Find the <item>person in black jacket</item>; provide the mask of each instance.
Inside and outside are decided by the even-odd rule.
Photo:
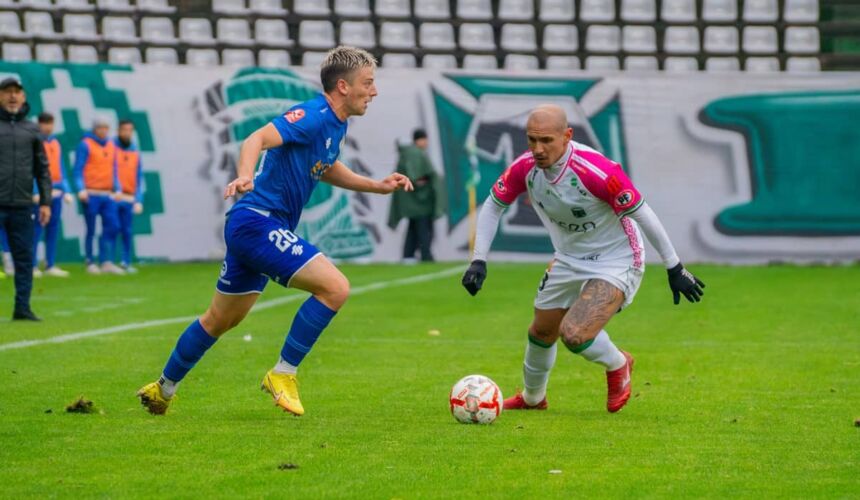
[[[29,110],[22,82],[14,76],[0,81],[0,227],[5,228],[14,261],[16,294],[13,319],[40,321],[30,308],[30,298],[33,276],[33,247],[34,231],[32,206],[34,180],[38,189],[40,204],[38,215],[40,224],[44,225],[50,220],[51,184],[48,162],[37,125],[25,119]]]

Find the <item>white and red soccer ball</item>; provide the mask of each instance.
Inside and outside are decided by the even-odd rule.
[[[501,412],[503,398],[499,387],[488,377],[481,375],[470,375],[463,378],[454,385],[449,398],[451,414],[461,423],[471,423],[488,424],[493,422]]]

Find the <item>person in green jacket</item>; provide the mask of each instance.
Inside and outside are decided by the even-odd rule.
[[[428,144],[427,133],[422,129],[416,129],[413,133],[413,143],[408,145],[398,145],[399,157],[396,171],[411,178],[415,189],[411,192],[395,192],[392,197],[388,226],[394,230],[403,217],[409,221],[403,252],[403,261],[407,263],[414,262],[416,250],[420,250],[421,261],[430,263],[434,260],[431,251],[433,235],[433,221],[444,214],[445,200],[444,186],[440,177],[434,168],[426,151]]]

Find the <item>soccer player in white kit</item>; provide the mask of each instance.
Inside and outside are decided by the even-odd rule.
[[[677,306],[681,293],[691,302],[700,302],[705,285],[683,267],[662,224],[618,164],[592,149],[571,140],[573,132],[562,109],[551,104],[534,108],[527,121],[528,151],[515,160],[498,179],[479,214],[473,259],[462,280],[463,285],[473,297],[481,288],[487,273],[486,260],[503,211],[526,191],[536,212],[549,233],[555,253],[539,286],[534,305],[534,319],[529,329],[524,364],[524,391],[504,400],[504,409],[547,409],[546,388],[549,374],[555,362],[559,336],[570,351],[605,367],[608,387],[607,410],[613,413],[620,410],[630,398],[633,357],[615,346],[604,328],[614,314],[632,303],[645,271],[642,232],[657,250],[668,271],[669,283]]]

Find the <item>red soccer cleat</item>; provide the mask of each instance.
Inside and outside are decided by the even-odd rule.
[[[633,369],[634,359],[629,353],[621,351],[627,360],[625,365],[618,369],[606,372],[608,393],[607,400],[607,409],[610,413],[614,413],[622,409],[630,398],[631,392],[631,376]]]
[[[545,398],[536,405],[532,406],[527,404],[524,399],[521,392],[517,392],[516,395],[504,400],[503,405],[504,410],[547,410],[547,400]]]

